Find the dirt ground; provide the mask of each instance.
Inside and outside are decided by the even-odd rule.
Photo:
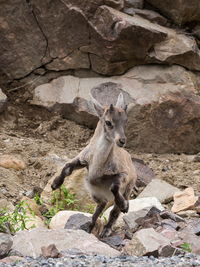
[[[19,171],[0,167],[0,198],[6,198],[15,203],[23,195],[37,187],[44,188],[47,182],[56,172],[54,164],[50,164],[49,157],[55,158],[58,157],[62,158],[66,156],[70,158],[74,157],[86,144],[92,135],[93,131],[85,127],[68,120],[63,119],[58,115],[41,108],[32,106],[28,104],[21,103],[19,99],[17,101],[13,100],[9,103],[7,111],[0,118],[0,156],[6,154],[15,156],[22,159],[26,165],[26,169]],[[200,162],[193,162],[193,155],[155,154],[134,154],[134,151],[129,151],[133,156],[144,160],[154,171],[157,177],[163,179],[172,184],[180,188],[192,186],[197,193],[200,187]]]

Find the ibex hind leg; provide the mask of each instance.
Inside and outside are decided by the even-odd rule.
[[[123,197],[125,196],[121,194],[120,189],[120,181],[118,180],[119,181],[115,181],[111,186],[111,191],[113,194],[115,199],[115,203],[118,207],[120,211],[124,213],[128,212],[129,204],[127,198]]]
[[[76,159],[66,164],[62,170],[60,175],[56,177],[51,185],[52,190],[56,190],[58,188],[63,184],[65,177],[70,175],[73,171],[73,170],[85,167],[81,164],[79,159]]]
[[[119,216],[121,211],[120,211],[119,207],[115,204],[113,208],[110,213],[109,217],[108,222],[104,227],[104,228],[100,236],[100,238],[103,238],[109,236],[112,232],[112,225],[115,223]]]
[[[98,201],[97,203],[98,203],[95,211],[92,217],[92,221],[90,225],[89,224],[88,232],[91,233],[95,225],[98,218],[103,211],[107,203],[108,202],[102,202]]]

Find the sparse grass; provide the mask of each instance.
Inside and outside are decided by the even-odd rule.
[[[27,213],[27,207],[32,216],[36,215],[34,213],[29,206],[25,201],[20,201],[15,207],[15,208],[13,212],[9,212],[5,209],[0,210],[0,232],[8,232],[12,234],[20,230],[24,230],[27,229],[26,225],[27,221],[30,221],[30,217]],[[34,224],[32,227],[34,228]]]
[[[181,249],[187,252],[191,253],[192,251],[191,244],[186,242],[180,245],[180,247]]]

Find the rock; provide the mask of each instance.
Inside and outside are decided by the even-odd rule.
[[[9,252],[12,246],[13,242],[11,236],[7,234],[1,233],[0,234],[0,258],[6,257],[6,256]]]
[[[57,258],[61,256],[61,255],[55,245],[56,244],[51,244],[46,247],[44,246],[41,247],[42,256],[46,258]]]
[[[192,159],[193,162],[200,162],[200,153],[199,153],[195,155],[194,155]]]
[[[22,170],[26,168],[26,166],[24,162],[24,161],[13,155],[4,155],[0,156],[0,166],[4,168],[9,168],[7,169],[11,168],[17,170]]]
[[[190,124],[194,120],[198,122],[200,119],[200,97],[196,94],[197,90],[196,79],[192,73],[179,66],[166,66],[151,65],[134,67],[122,76],[86,78],[80,78],[69,76],[65,76],[54,80],[50,83],[35,88],[32,104],[43,106],[50,109],[59,111],[63,116],[67,118],[90,127],[95,127],[97,121],[97,117],[90,99],[89,94],[91,91],[95,95],[97,100],[103,104],[108,104],[116,102],[118,93],[122,91],[128,105],[129,115],[129,121],[127,127],[127,146],[137,152],[151,152],[164,153],[179,152],[196,153],[200,148],[200,139],[198,123]]]
[[[148,197],[155,197],[162,203],[168,203],[173,199],[173,195],[177,192],[179,192],[181,191],[177,188],[171,185],[163,180],[157,179],[153,179],[145,188],[139,195],[137,198]]]
[[[6,106],[7,101],[7,97],[2,91],[0,87],[0,113],[4,111]]]
[[[24,201],[24,208],[26,209],[26,213],[33,214],[39,216],[41,216],[40,207],[35,201],[34,199],[31,199],[25,196],[23,196],[21,200],[23,203]]]
[[[129,209],[128,213],[132,212],[136,212],[149,207],[155,207],[160,210],[164,210],[164,209],[160,202],[154,197],[149,197],[145,198],[129,200]],[[120,214],[120,215],[113,229],[118,230],[118,229],[122,229],[124,226],[123,218],[124,214]],[[110,212],[113,207],[114,206],[111,206],[104,212],[103,216],[108,219]]]
[[[124,12],[130,15],[134,15],[133,16],[136,14],[143,18],[148,20],[153,23],[157,23],[157,24],[165,26],[167,23],[167,19],[159,14],[159,13],[156,12],[151,10],[143,10],[135,8],[124,8]]]
[[[198,236],[200,236],[200,218],[195,218],[187,220],[187,223],[183,229],[183,231],[188,232],[190,232]]]
[[[88,232],[89,228],[90,225],[92,220],[92,216],[86,216],[85,214],[81,213],[77,213],[75,214],[70,216],[66,223],[64,228],[67,229],[79,230],[83,230],[87,232]],[[98,236],[101,232],[103,228],[103,224],[100,218],[99,218],[96,223],[94,228],[92,231],[92,233],[96,236]]]
[[[12,266],[10,265],[13,264],[17,262],[23,262],[24,260],[24,258],[19,256],[10,256],[6,257],[0,260],[0,263],[7,264],[8,266]]]
[[[139,187],[143,187],[148,185],[151,181],[151,180],[155,178],[155,174],[151,168],[146,164],[145,163],[144,161],[140,159],[132,158],[132,160],[136,170],[137,176],[136,186]]]
[[[95,206],[95,202],[91,199],[90,195],[85,187],[85,183],[84,181],[87,170],[84,168],[85,169],[76,170],[69,176],[66,178],[63,184],[69,191],[70,193],[75,195],[76,203],[76,207],[77,205],[79,209],[86,210],[93,210]],[[55,177],[59,175],[63,167],[63,165],[60,169],[59,167],[58,170],[54,176],[49,180],[42,193],[41,194],[41,198],[45,204],[51,204],[52,194],[53,192],[51,188],[51,185]]]
[[[178,248],[171,245],[167,245],[162,247],[159,249],[159,256],[162,257],[170,257],[178,255],[184,255],[184,251],[180,249],[178,249]]]
[[[0,210],[5,210],[7,212],[13,212],[15,208],[13,204],[7,200],[5,199],[0,199]]]
[[[185,222],[185,220],[181,217],[178,215],[171,212],[167,210],[165,210],[160,213],[161,218],[166,219],[170,219],[176,222]]]
[[[200,69],[200,51],[197,46],[195,39],[186,37],[184,34],[176,34],[175,36],[173,32],[169,32],[168,37],[164,41],[159,43],[154,46],[154,50],[148,55],[153,59],[154,59],[158,62],[167,62],[170,64],[177,64],[185,67],[190,69],[191,70],[195,70],[199,71]]]
[[[92,214],[80,212],[78,211],[65,210],[63,211],[59,211],[56,215],[55,214],[52,218],[50,222],[49,227],[51,229],[64,229],[67,222],[72,215],[75,215],[80,214],[84,215],[88,217],[90,217]]]
[[[158,9],[161,13],[165,15],[171,19],[177,24],[182,25],[188,22],[196,21],[200,21],[200,4],[198,0],[193,0],[190,3],[186,0],[181,1],[177,0],[173,1],[168,1],[150,0],[146,0],[146,2],[150,3],[150,4]]]
[[[187,210],[178,212],[177,211],[177,215],[181,216],[179,217],[188,218],[195,217],[199,217],[199,216],[195,210]]]
[[[109,6],[118,10],[121,10],[124,6],[124,0],[104,0],[104,4]]]
[[[145,0],[127,0],[123,1],[125,2],[124,4],[125,8],[132,8],[143,9],[144,1]]]
[[[46,226],[44,221],[38,216],[30,214],[27,214],[27,217],[25,221],[26,229],[27,230],[29,230],[35,228],[47,228],[47,226]]]
[[[111,247],[116,249],[120,249],[123,245],[124,247],[124,241],[122,237],[123,236],[118,235],[114,235],[112,236],[106,237],[100,240],[103,242],[107,244]]]
[[[194,194],[194,189],[190,187],[191,188],[186,188],[184,191],[175,193],[174,196],[174,203],[172,207],[171,211],[175,213],[189,209],[191,209],[195,204],[198,200],[198,196],[197,198]]]
[[[124,247],[123,252],[124,254],[132,256],[148,256],[152,255],[154,256],[158,256],[158,251],[160,247],[165,246],[170,244],[169,239],[168,239],[164,237],[160,234],[156,232],[153,228],[148,228],[150,229],[142,229],[136,232],[133,236],[132,240]]]
[[[137,230],[139,227],[140,226],[137,221],[138,218],[144,218],[147,214],[151,208],[152,207],[147,207],[149,208],[140,209],[142,210],[132,212],[128,212],[128,214],[123,216],[123,221],[124,219],[125,224],[129,231],[133,232],[137,231]]]
[[[196,235],[189,232],[181,231],[179,234],[179,236],[182,240],[182,244],[184,244],[185,243],[189,249],[190,249],[192,250],[188,252],[190,252],[200,255],[200,237],[196,236]]]
[[[94,254],[110,256],[114,257],[119,255],[120,253],[116,250],[103,243],[97,239],[94,235],[89,234],[84,231],[80,230],[76,230],[62,229],[58,230],[38,229],[32,229],[34,230],[24,231],[18,232],[13,238],[13,248],[21,253],[25,256],[34,257],[34,258],[39,257],[41,253],[40,248],[43,246],[47,247],[52,243],[52,239],[59,252],[60,251],[70,249],[76,249],[80,250],[84,254]]]
[[[163,219],[161,222],[161,226],[164,228],[178,230],[180,227],[178,223],[170,219]]]

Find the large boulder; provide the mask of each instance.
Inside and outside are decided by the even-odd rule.
[[[13,243],[12,238],[10,235],[2,233],[0,233],[0,259],[6,256],[9,252],[11,248]]]
[[[171,201],[172,200],[175,193],[181,191],[176,187],[171,185],[163,180],[157,179],[153,179],[144,189],[138,196],[137,198],[150,197],[155,197],[162,203],[167,203]]]
[[[37,228],[32,230],[18,232],[13,238],[13,244],[12,249],[18,251],[24,256],[34,257],[35,258],[41,256],[41,247],[46,247],[52,244],[52,240],[59,252],[60,251],[65,251],[69,249],[74,249],[84,254],[94,254],[110,256],[118,256],[120,253],[116,250],[110,247],[97,239],[94,235],[86,233],[85,231],[79,230],[64,229],[56,230],[41,229]]]
[[[178,64],[185,66],[189,69],[199,70],[200,55],[198,47],[194,41],[189,37],[151,22],[141,17],[142,16],[154,22],[158,22],[162,20],[161,24],[165,24],[165,19],[160,17],[153,12],[149,11],[138,11],[138,15],[130,16],[118,10],[123,10],[124,4],[124,0],[96,0],[92,1],[88,0],[41,1],[37,0],[26,1],[14,0],[2,1],[0,14],[2,29],[0,64],[0,70],[5,76],[6,83],[19,80],[25,78],[28,83],[34,76],[47,74],[49,80],[59,71],[76,70],[82,69],[87,70],[92,70],[97,73],[108,75],[115,75],[122,74],[133,66],[155,62],[163,63]],[[169,12],[170,16],[174,17],[173,13],[181,13],[180,17],[184,17],[183,21],[194,20],[199,20],[199,5],[198,0],[193,0],[193,4],[187,4],[185,0],[182,8],[182,2],[176,0],[175,3],[170,0],[164,2],[156,0],[147,0],[153,5],[164,11],[170,6]],[[143,7],[143,1],[125,1],[125,8],[139,7]],[[155,48],[155,56],[153,53]]]
[[[134,67],[122,76],[115,76],[108,78],[99,77],[91,78],[79,78],[71,76],[64,76],[54,80],[49,83],[41,85],[35,88],[32,104],[43,106],[51,110],[58,110],[64,117],[86,125],[90,127],[95,127],[97,120],[97,116],[90,99],[90,92],[102,105],[108,105],[116,102],[119,93],[123,92],[127,104],[129,104],[129,122],[127,128],[128,146],[136,151],[165,153],[168,152],[189,152],[193,153],[199,151],[200,147],[200,137],[198,124],[200,119],[200,98],[197,94],[198,86],[198,80],[194,74],[179,66],[174,65],[170,67],[166,66],[151,65]]]
[[[185,23],[188,22],[196,21],[200,21],[200,4],[199,0],[190,0],[192,1],[185,0],[179,1],[181,0],[167,0],[163,1],[157,0],[146,0],[146,2],[150,3],[150,4],[158,9],[162,14],[171,19],[176,23],[180,25]]]
[[[127,244],[125,246],[123,250],[123,253],[127,255],[136,256],[144,256],[144,255],[148,256],[152,255],[157,257],[159,253],[159,249],[163,246],[169,245],[170,244],[170,240],[158,233],[152,228],[147,228],[149,229],[142,229],[136,232],[133,237],[131,241]]]

